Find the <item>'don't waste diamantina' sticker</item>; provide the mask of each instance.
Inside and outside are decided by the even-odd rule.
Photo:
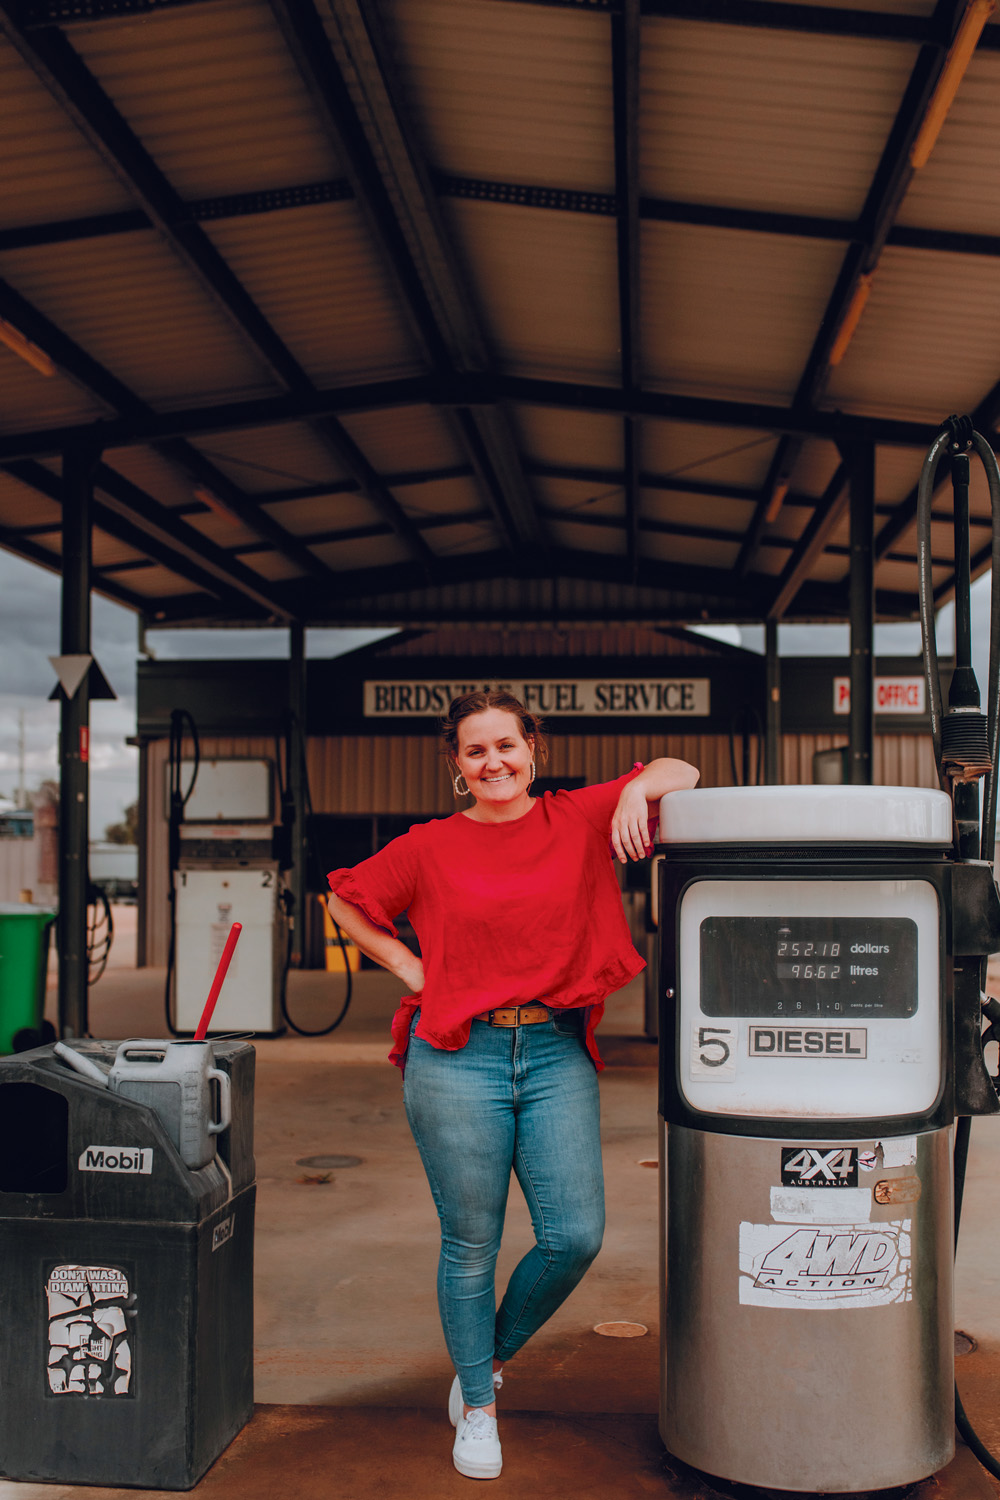
[[[132,1396],[132,1352],[125,1313],[131,1299],[127,1273],[111,1266],[56,1265],[47,1278],[48,1330],[47,1377],[49,1394],[95,1396]]]

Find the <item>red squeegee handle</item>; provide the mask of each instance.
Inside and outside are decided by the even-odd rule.
[[[201,1041],[205,1039],[210,1022],[238,940],[242,930],[242,924],[234,921],[227,938],[213,982],[200,1020],[194,1035],[194,1041]]]

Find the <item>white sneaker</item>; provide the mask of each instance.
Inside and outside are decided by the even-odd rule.
[[[491,1479],[500,1476],[502,1465],[502,1453],[498,1434],[497,1421],[481,1408],[474,1408],[458,1422],[453,1449],[453,1462],[457,1471],[467,1477],[482,1479]]]
[[[463,1415],[463,1401],[459,1377],[455,1375],[449,1394],[448,1403],[448,1415],[452,1426],[456,1428]],[[501,1389],[503,1382],[502,1372],[493,1372],[492,1378],[495,1393]]]

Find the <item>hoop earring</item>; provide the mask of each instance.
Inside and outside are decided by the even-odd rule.
[[[536,775],[536,767],[535,762],[532,758],[529,781],[529,785],[534,782]]]
[[[454,794],[457,797],[462,797],[469,794],[469,789],[468,785],[465,781],[463,774],[459,772],[455,776],[453,780]],[[460,782],[464,783],[460,787]]]

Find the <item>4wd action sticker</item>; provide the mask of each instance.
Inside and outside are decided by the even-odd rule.
[[[740,1224],[740,1304],[773,1307],[830,1309],[852,1307],[873,1307],[912,1300],[911,1253],[911,1219],[887,1222],[798,1226],[787,1224]]]

